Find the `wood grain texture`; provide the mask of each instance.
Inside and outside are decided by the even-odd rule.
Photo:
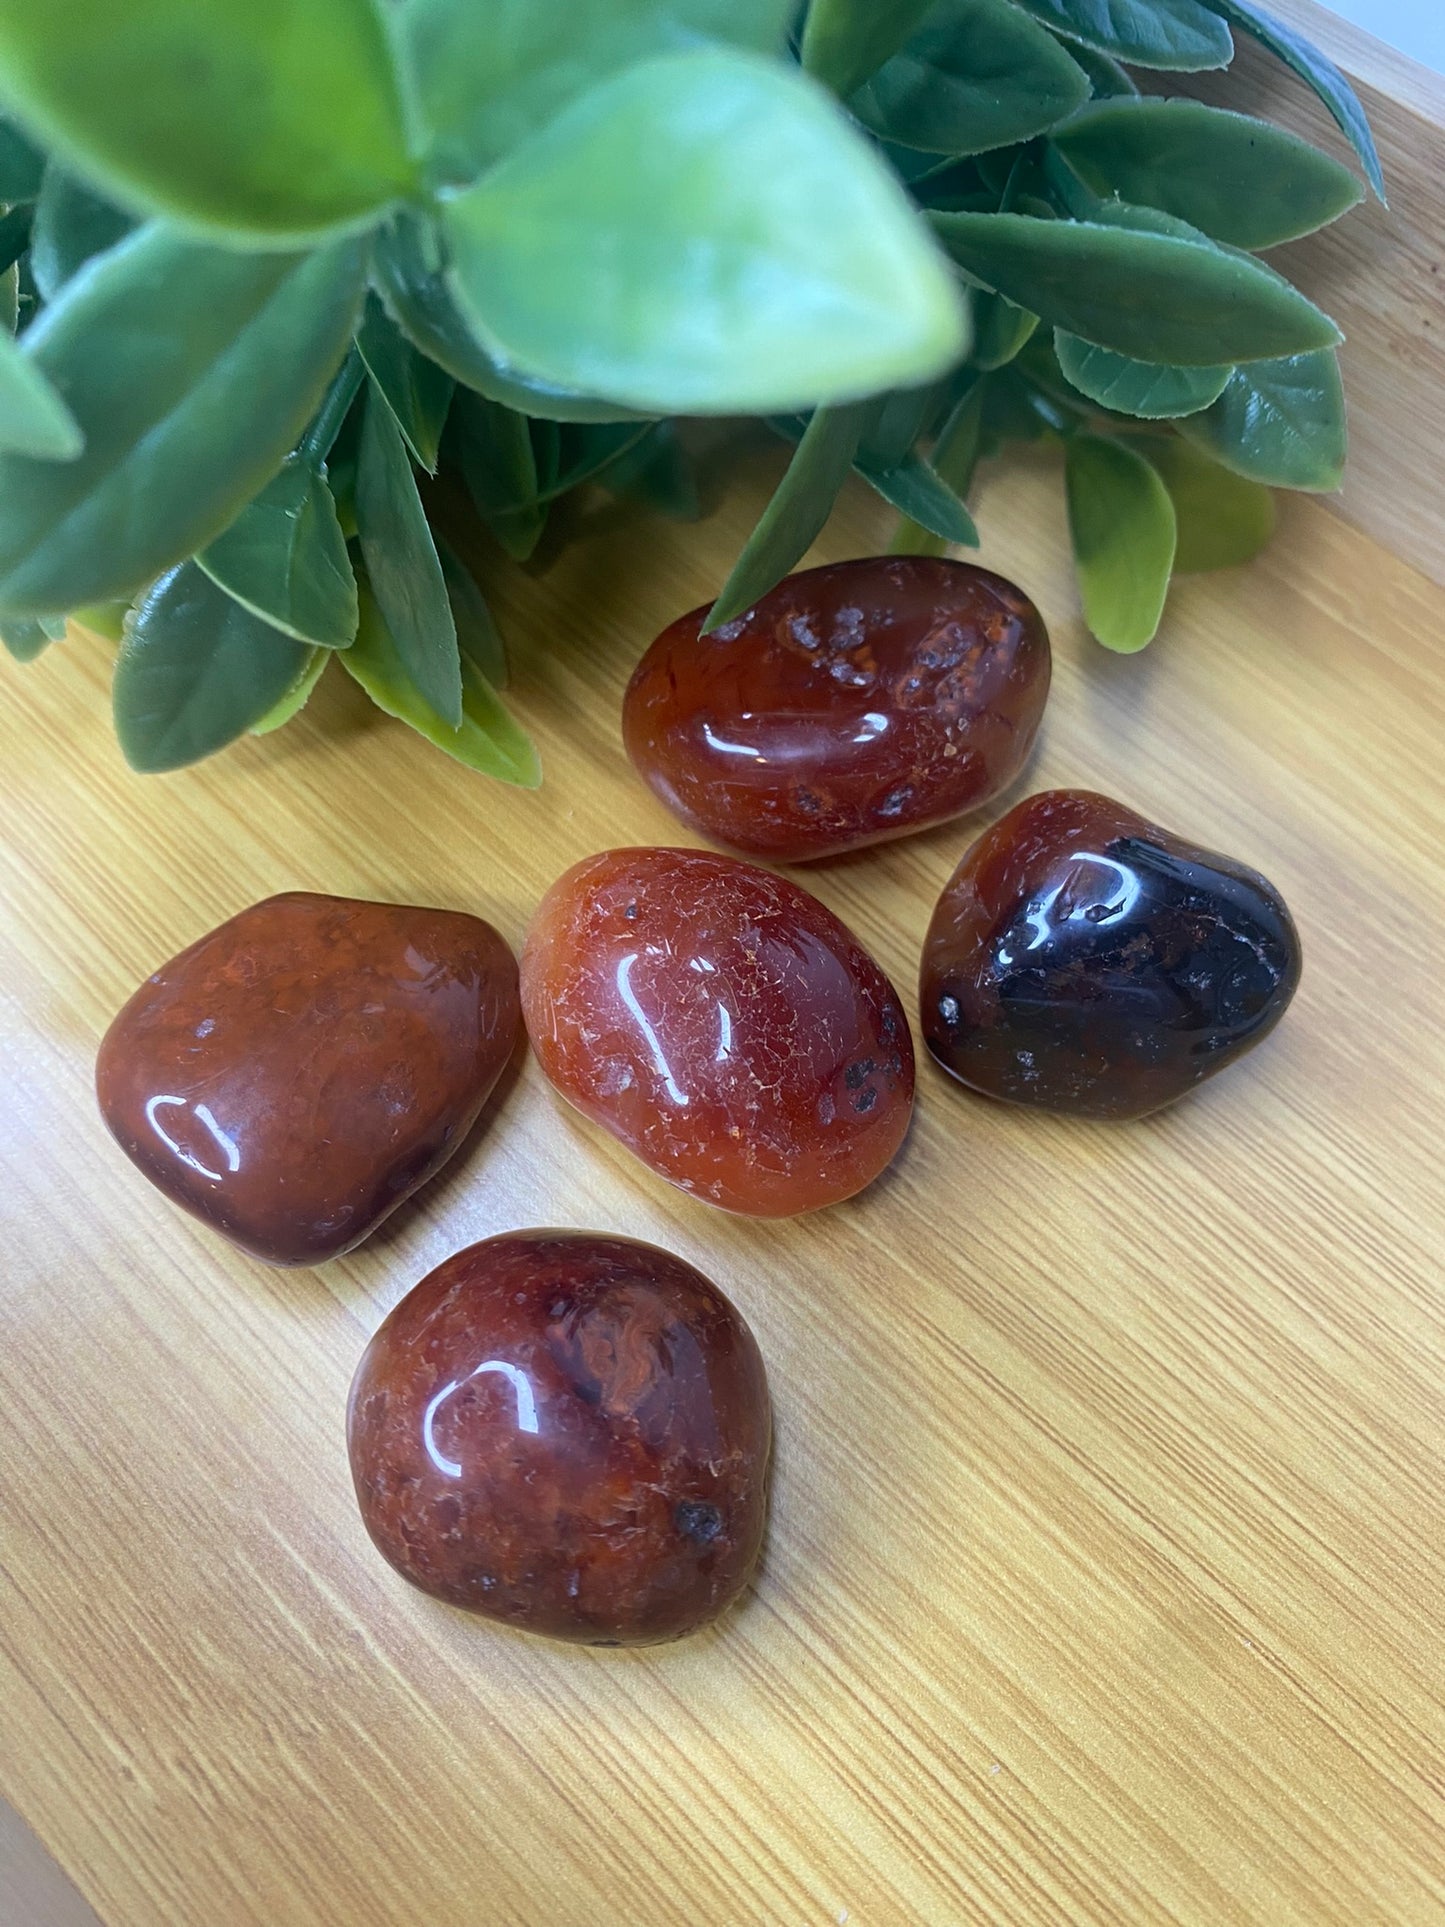
[[[1304,989],[1275,1039],[1193,1099],[1137,1126],[1101,1127],[990,1106],[923,1067],[917,1124],[894,1170],[857,1201],[803,1222],[735,1221],[670,1191],[559,1105],[529,1062],[483,1136],[368,1248],[319,1272],[272,1273],[229,1250],[152,1194],[104,1135],[90,1093],[92,1053],[110,1013],[158,960],[256,897],[293,886],[473,909],[518,943],[538,894],[567,863],[610,842],[686,840],[624,765],[616,715],[626,672],[657,626],[713,593],[769,479],[764,455],[712,520],[692,530],[597,508],[544,572],[485,562],[549,777],[535,796],[473,778],[373,711],[335,674],[299,725],[169,779],[128,776],[108,734],[105,651],[76,639],[24,672],[4,664],[0,983],[5,1270],[0,1296],[0,1784],[112,1927],[394,1927],[423,1920],[503,1927],[1136,1923],[1418,1923],[1445,1917],[1445,1697],[1437,1637],[1445,1564],[1441,970],[1445,594],[1315,502],[1289,503],[1276,546],[1249,572],[1181,584],[1159,643],[1142,659],[1106,657],[1076,619],[1057,472],[1043,457],[988,476],[978,504],[987,561],[1023,582],[1054,628],[1058,681],[1027,787],[1085,783],[1266,870],[1291,900],[1308,949]],[[545,1223],[625,1230],[674,1248],[723,1285],[752,1321],[769,1364],[780,1429],[769,1549],[756,1594],[717,1632],[651,1652],[577,1652],[474,1622],[408,1590],[371,1551],[350,1496],[341,1420],[350,1371],[384,1310],[448,1252],[499,1229]],[[878,954],[908,999],[930,906],[971,832],[959,825],[813,871],[808,880]],[[886,515],[850,496],[817,555],[863,553],[887,537]]]
[[[1349,408],[1351,448],[1344,487],[1331,505],[1398,555],[1406,557],[1438,583],[1445,584],[1445,518],[1439,508],[1445,473],[1445,79],[1307,0],[1271,0],[1270,9],[1329,52],[1353,77],[1375,133],[1389,196],[1388,209],[1372,199],[1326,230],[1271,253],[1271,262],[1335,317],[1347,337],[1341,355]],[[1317,99],[1285,66],[1239,32],[1237,58],[1227,73],[1179,77],[1151,76],[1152,91],[1189,93],[1216,105],[1264,116],[1291,128],[1353,165],[1351,150]]]

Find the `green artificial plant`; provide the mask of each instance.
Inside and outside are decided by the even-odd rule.
[[[1139,90],[1134,77],[1227,67],[1235,28],[1267,46],[1321,97],[1379,195],[1379,163],[1358,101],[1326,59],[1248,0],[649,0],[133,0],[0,0],[0,635],[17,658],[38,656],[71,615],[120,639],[113,695],[120,742],[137,769],[170,769],[295,715],[334,656],[376,703],[470,766],[519,784],[538,780],[534,749],[498,697],[506,660],[480,587],[433,527],[417,477],[454,470],[503,551],[529,556],[557,499],[588,482],[685,505],[693,494],[678,417],[755,414],[796,444],[783,480],[719,595],[714,623],[741,613],[797,562],[855,472],[904,515],[900,548],[976,542],[965,499],[978,460],[1017,438],[1060,442],[1084,614],[1103,644],[1132,651],[1154,635],[1172,572],[1245,560],[1269,536],[1272,487],[1334,489],[1345,454],[1336,326],[1258,254],[1336,219],[1363,191],[1341,162],[1265,121]]]

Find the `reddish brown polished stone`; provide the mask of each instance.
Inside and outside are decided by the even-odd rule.
[[[561,1094],[674,1184],[719,1206],[760,1217],[790,1215],[838,1202],[864,1187],[888,1164],[906,1133],[913,1099],[914,1061],[906,1017],[888,979],[840,921],[799,886],[733,859],[693,849],[612,850],[575,866],[545,896],[528,934],[522,965],[523,1007],[534,1051]]]
[[[494,928],[471,915],[292,892],[253,905],[172,959],[144,983],[111,1024],[98,1054],[97,1089],[103,1117],[122,1148],[167,1196],[259,1258],[282,1265],[316,1264],[353,1248],[442,1165],[464,1140],[514,1047],[520,1019],[515,959]]]
[[[683,1636],[717,1615],[744,1589],[758,1557],[764,1523],[771,1418],[763,1364],[750,1330],[723,1294],[691,1266],[665,1251],[620,1236],[541,1230],[502,1235],[459,1252],[416,1286],[379,1328],[356,1371],[347,1412],[350,1460],[364,1522],[379,1551],[412,1583],[446,1601],[535,1632],[592,1643],[647,1642]]]
[[[922,1022],[928,1047],[944,1067],[970,1086],[996,1098],[1094,1117],[1131,1119],[1169,1103],[1249,1050],[1277,1024],[1297,987],[1302,958],[1296,930],[1281,896],[1265,878],[1233,860],[1196,848],[1103,795],[1060,789],[1036,795],[1017,806],[969,850],[941,895],[924,947],[921,987]]]
[[[653,643],[633,675],[624,703],[624,736],[632,762],[660,799],[690,827],[750,854],[781,862],[807,861],[925,828],[977,807],[1004,788],[1023,768],[1040,720],[1050,680],[1050,643],[1038,610],[1011,582],[969,563],[909,555],[852,561],[791,575],[745,615],[704,637],[705,607],[678,619]]]

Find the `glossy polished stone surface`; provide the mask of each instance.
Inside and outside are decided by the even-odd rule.
[[[906,1134],[915,1086],[912,1043],[901,1004],[883,972],[840,921],[801,887],[731,858],[694,850],[635,848],[605,852],[574,867],[548,891],[529,931],[522,962],[522,1002],[532,1045],[548,1076],[566,1098],[674,1184],[728,1210],[760,1216],[791,1215],[841,1201],[867,1185],[890,1161]]]
[[[516,962],[493,927],[471,915],[293,892],[258,903],[204,937],[152,974],[113,1020],[97,1060],[97,1091],[105,1123],[133,1161],[172,1200],[260,1259],[283,1265],[318,1264],[355,1246],[457,1151],[514,1049],[520,1022]]]
[[[813,860],[928,827],[981,805],[1011,782],[1023,767],[1040,721],[1050,681],[1049,638],[1037,608],[1011,582],[969,563],[910,555],[850,561],[792,575],[740,618],[702,636],[706,607],[680,618],[658,637],[633,675],[624,703],[624,737],[634,765],[659,798],[690,827],[749,854],[780,862]]]
[[[653,1246],[616,1236],[541,1230],[507,1234],[460,1251],[416,1286],[383,1323],[362,1357],[349,1398],[347,1443],[364,1523],[381,1553],[412,1583],[446,1601],[538,1633],[596,1644],[679,1638],[717,1616],[743,1590],[757,1561],[763,1534],[771,1425],[764,1365],[748,1327],[724,1295],[689,1264]]]
[[[1031,797],[1008,814],[970,849],[942,893],[925,942],[920,1006],[926,1043],[941,1064],[965,1083],[991,1096],[1085,1116],[1120,1119],[1141,1116],[1179,1097],[1259,1043],[1282,1017],[1300,978],[1299,937],[1281,896],[1265,878],[1232,859],[1199,849],[1103,795],[1059,789]]]

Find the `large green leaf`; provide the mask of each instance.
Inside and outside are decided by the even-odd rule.
[[[96,193],[54,162],[46,170],[36,205],[31,240],[30,268],[37,288],[47,302],[54,300],[65,283],[91,258],[120,243],[136,226],[133,218]]]
[[[445,239],[410,212],[396,215],[377,236],[373,266],[387,311],[419,349],[461,383],[493,401],[537,418],[590,423],[645,419],[624,405],[588,396],[532,378],[498,362],[483,345],[451,294],[444,265]]]
[[[293,719],[307,703],[331,659],[331,652],[321,647],[313,647],[301,671],[289,690],[250,728],[250,733],[258,736],[271,733]]]
[[[84,436],[69,408],[27,347],[19,346],[7,332],[0,332],[0,450],[43,461],[69,463],[79,456],[84,445]],[[0,453],[0,474],[4,474],[3,457]]]
[[[9,118],[0,117],[0,204],[10,205],[34,200],[40,189],[46,163],[44,155]]]
[[[955,282],[898,182],[820,89],[780,65],[733,53],[709,52],[654,60],[614,77],[580,99],[447,208],[457,296],[494,353],[549,381],[660,413],[771,412],[918,383],[950,367],[965,348],[963,308]]]
[[[1084,341],[1059,329],[1055,331],[1055,346],[1060,367],[1067,380],[1084,395],[1107,409],[1145,419],[1174,419],[1208,407],[1221,394],[1233,371],[1229,365],[1181,367],[1140,362]]]
[[[504,689],[509,679],[509,668],[502,638],[483,595],[471,571],[444,537],[434,534],[449,597],[461,655],[475,666],[494,689]]]
[[[1332,221],[1362,198],[1362,190],[1349,170],[1293,134],[1262,120],[1185,100],[1138,99],[1105,101],[1086,106],[1051,137],[1074,169],[1098,194],[1155,207],[1183,219],[1218,240],[1248,249],[1266,248],[1306,234]]]
[[[430,133],[428,168],[439,183],[464,184],[547,123],[579,95],[622,70],[659,55],[687,52],[713,41],[770,52],[780,49],[792,8],[791,0],[486,0],[410,0],[400,18],[414,69],[421,111]]]
[[[872,403],[817,410],[803,433],[788,468],[732,570],[706,621],[705,630],[713,629],[748,610],[792,568],[823,529],[853,462],[862,431],[875,410]]]
[[[362,289],[363,249],[353,242],[336,243],[313,254],[244,255],[191,242],[155,226],[130,237],[70,283],[27,332],[26,349],[65,400],[85,437],[84,454],[63,466],[0,456],[0,607],[30,614],[129,594],[215,536],[273,475],[314,409],[350,335]]]
[[[801,47],[803,68],[841,96],[851,95],[896,52],[929,10],[934,0],[809,0]]]
[[[471,394],[459,396],[454,416],[454,439],[464,478],[477,510],[497,539],[516,560],[524,560],[532,553],[545,525],[546,513],[541,501],[534,443],[527,418],[511,408]]]
[[[1364,110],[1346,78],[1332,62],[1300,34],[1248,0],[1205,0],[1206,6],[1268,48],[1312,88],[1351,143],[1378,198],[1385,202],[1385,186],[1377,151]]]
[[[160,772],[192,763],[231,742],[259,721],[290,690],[308,661],[306,647],[250,613],[218,587],[193,561],[162,575],[140,602],[117,659],[113,687],[114,725],[127,762],[141,772]]]
[[[1215,11],[1198,0],[1018,0],[1028,12],[1058,32],[1098,52],[1140,67],[1172,71],[1199,71],[1227,67],[1233,55],[1232,36]]]
[[[208,576],[252,613],[299,640],[330,648],[347,647],[355,635],[357,616],[355,580],[332,494],[313,465],[295,458],[287,462],[257,498],[195,559]]]
[[[366,583],[361,585],[361,618],[356,643],[338,659],[380,709],[410,725],[432,743],[471,769],[523,787],[534,788],[541,782],[541,771],[535,748],[470,660],[462,666],[462,721],[454,729],[423,700],[407,672],[396,643]]]
[[[1129,654],[1145,646],[1157,632],[1176,551],[1176,519],[1170,496],[1159,474],[1143,457],[1121,443],[1080,434],[1067,443],[1066,486],[1070,529],[1085,618],[1095,638],[1112,650]]]
[[[887,467],[860,455],[854,466],[882,498],[915,523],[943,542],[978,547],[979,537],[975,522],[960,499],[921,456],[912,452],[897,463]]]
[[[373,387],[365,411],[355,489],[358,535],[376,600],[404,667],[423,700],[454,728],[462,721],[462,686],[456,632],[441,566],[406,449],[391,413]]]
[[[1088,79],[1055,38],[1006,0],[938,0],[913,35],[852,98],[851,108],[865,124],[903,146],[949,155],[973,154],[1028,139],[1052,127],[1089,98]]]
[[[411,180],[400,99],[386,32],[375,0],[128,0],[120,8],[111,0],[0,0],[0,92],[22,120],[71,166],[132,206],[245,240],[309,236],[372,214],[407,190]]]
[[[1175,574],[1205,572],[1238,566],[1252,559],[1268,542],[1275,528],[1275,501],[1267,488],[1224,469],[1189,442],[1176,436],[1142,438],[1136,446],[1163,479],[1176,513],[1177,539],[1173,565]]]
[[[1264,484],[1314,492],[1330,492],[1341,486],[1348,436],[1337,356],[1329,350],[1271,361],[1258,361],[1235,370],[1218,400],[1205,411],[1179,423],[1180,430],[1215,459],[1238,474]]]
[[[454,378],[425,355],[418,352],[399,330],[375,296],[368,296],[363,323],[357,335],[357,347],[367,369],[396,422],[412,455],[429,473],[435,473],[440,440],[454,391]]]
[[[1248,256],[1227,252],[1185,232],[1148,232],[1107,222],[1101,217],[1087,222],[1039,219],[1019,214],[936,213],[931,217],[951,254],[971,276],[1058,327],[1135,359],[1188,366],[1214,365],[1301,352],[1336,344],[1342,337],[1332,321],[1282,278]]]

